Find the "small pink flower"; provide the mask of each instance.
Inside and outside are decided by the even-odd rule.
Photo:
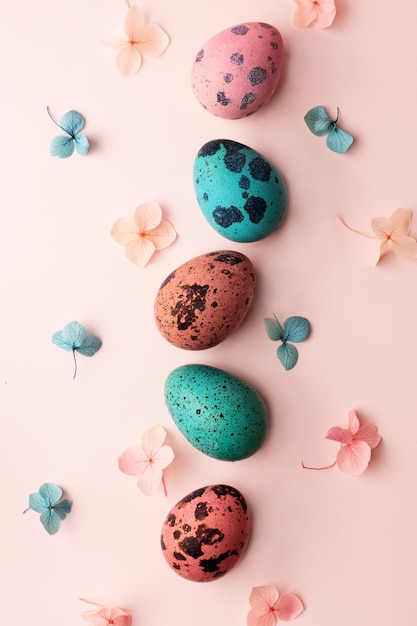
[[[155,251],[168,247],[176,238],[176,232],[172,225],[166,220],[162,218],[162,209],[156,202],[152,201],[137,206],[133,216],[128,216],[120,218],[116,221],[111,230],[111,234],[116,241],[121,245],[125,246],[126,257],[133,263],[142,268],[147,264]]]
[[[89,624],[97,626],[107,626],[111,625],[118,626],[131,626],[131,617],[129,613],[119,608],[105,608],[98,604],[99,608],[94,610],[85,611],[82,615],[83,619]],[[94,602],[89,604],[95,604]],[[84,600],[86,602],[90,601]]]
[[[138,477],[137,486],[147,495],[152,495],[158,490],[162,481],[166,496],[166,490],[163,475],[163,470],[174,460],[174,453],[171,447],[167,445],[163,445],[166,437],[166,432],[161,426],[157,425],[146,430],[142,436],[141,445],[136,445],[129,448],[119,456],[118,461],[120,470],[126,474]]]
[[[130,6],[130,2],[127,2],[129,8],[124,23],[124,30],[119,29],[102,43],[120,48],[116,58],[116,63],[121,74],[125,76],[131,76],[138,72],[142,64],[142,55],[155,57],[161,55],[165,50],[170,42],[168,36],[157,24],[146,24],[144,16],[142,12],[137,5]]]
[[[375,426],[371,425],[361,426],[355,410],[349,411],[348,428],[334,427],[330,428],[326,435],[326,439],[337,441],[342,444],[337,454],[335,462],[331,465],[319,468],[308,467],[303,464],[304,469],[328,469],[337,465],[341,471],[354,475],[358,475],[364,472],[368,466],[371,456],[371,450],[375,448],[380,442],[382,437],[378,432]]]
[[[271,585],[254,587],[250,593],[249,602],[252,607],[248,614],[247,621],[248,626],[274,626],[278,620],[288,621],[297,617],[304,611],[304,607],[300,599],[295,594],[289,593],[280,596],[278,590]]]
[[[293,24],[297,27],[302,28],[306,28],[310,26],[316,26],[323,29],[329,27],[332,23],[336,14],[335,4],[334,0],[294,0],[296,5],[293,17]]]

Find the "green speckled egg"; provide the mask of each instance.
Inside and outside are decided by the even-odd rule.
[[[258,241],[270,235],[281,225],[287,211],[287,191],[284,181],[277,169],[262,155],[248,146],[231,140],[220,139],[210,141],[202,146],[195,159],[193,173],[196,196],[204,217],[217,233],[230,240],[244,243]]]
[[[186,439],[197,449],[211,457],[226,461],[236,461],[249,457],[259,450],[265,439],[269,423],[267,408],[261,396],[247,383],[226,371],[211,366],[198,364],[187,364],[177,368],[170,373],[165,382],[165,401],[173,420]]]

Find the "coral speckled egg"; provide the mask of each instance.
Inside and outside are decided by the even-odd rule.
[[[269,424],[269,418],[266,406],[262,398],[249,384],[226,371],[211,366],[199,364],[187,364],[174,369],[166,379],[164,389],[166,405],[176,426],[188,441],[196,448],[211,457],[225,461],[237,461],[253,455],[262,445],[266,437]]]
[[[270,100],[277,87],[283,66],[284,50],[281,34],[277,29],[269,24],[257,22],[249,22],[236,25],[216,34],[204,44],[197,54],[192,66],[191,80],[193,92],[201,105],[214,115],[227,119],[238,119],[253,114]]]
[[[198,202],[205,218],[216,232],[230,240],[240,242],[252,242],[265,238],[280,226],[285,216],[287,207],[287,190],[280,173],[269,161],[258,152],[247,146],[232,140],[219,139],[210,141],[201,147],[195,160],[193,169],[194,187]]]
[[[157,293],[154,305],[154,315],[157,327],[163,336],[171,343],[177,347],[190,350],[201,350],[217,345],[242,324],[253,300],[256,279],[253,266],[250,260],[241,253],[228,250],[222,250],[203,254],[183,264],[176,269],[164,280]]]
[[[245,498],[237,489],[227,485],[216,484],[200,488],[187,495],[174,506],[166,517],[161,534],[161,546],[164,557],[174,572],[191,581],[198,582],[209,582],[224,576],[241,558],[247,546],[251,527],[250,514]]]

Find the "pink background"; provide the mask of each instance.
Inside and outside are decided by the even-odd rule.
[[[114,51],[100,41],[123,23],[126,3],[77,0],[5,2],[2,10],[1,265],[2,290],[0,467],[2,482],[0,551],[3,623],[73,626],[82,623],[80,597],[131,611],[134,626],[245,624],[251,587],[268,583],[300,595],[307,610],[295,622],[301,626],[410,626],[414,619],[416,496],[416,263],[390,254],[375,268],[369,262],[377,242],[350,233],[337,219],[338,212],[354,227],[370,232],[370,220],[404,206],[414,212],[413,236],[417,235],[415,83],[417,4],[412,0],[337,0],[338,15],[328,31],[292,27],[292,0],[181,2],[162,0],[141,3],[148,19],[167,31],[172,43],[160,59],[146,59],[138,75],[126,79],[117,72]],[[236,249],[248,255],[257,269],[258,286],[254,303],[242,327],[218,347],[198,353],[181,351],[163,340],[153,322],[153,303],[157,288],[170,271],[193,256],[217,249]],[[233,464],[214,460],[196,451],[176,429],[163,401],[164,380],[173,368],[192,361],[223,368],[253,384],[268,404],[272,424],[266,443],[254,457]],[[235,245],[214,232],[202,216],[193,191],[192,164],[201,144],[220,137],[245,143],[271,160],[284,176],[289,192],[288,216],[280,229],[264,241]],[[250,118],[229,122],[209,115],[193,97],[189,76],[194,55],[210,36],[241,21],[269,21],[281,31],[286,49],[285,69],[278,89],[268,105]],[[247,552],[234,570],[217,582],[198,584],[181,579],[167,567],[159,547],[160,528],[169,509],[191,490],[218,481],[241,489],[253,513],[253,532]],[[155,256],[143,271],[131,264],[109,234],[113,222],[146,200],[157,200],[178,232],[177,242]],[[139,441],[142,431],[158,422],[164,426],[177,458],[165,473],[168,494],[145,497],[117,467],[118,454]],[[364,423],[375,424],[384,438],[365,473],[355,478],[339,471],[311,472],[302,469],[301,460],[313,465],[332,463],[338,446],[323,437],[332,425],[345,426],[352,407]],[[299,346],[299,363],[287,373],[275,356],[276,345],[264,334],[263,319],[274,313],[282,320],[291,315],[307,316],[313,326],[310,338]],[[47,104],[57,118],[73,107],[85,116],[91,151],[63,161],[49,156],[49,141],[58,131],[46,113]],[[33,510],[22,516],[28,497],[45,481],[63,486],[74,507],[56,536],[47,536]],[[307,130],[303,118],[308,109],[321,103],[332,114],[340,107],[340,126],[354,135],[355,143],[345,156],[333,153]],[[72,357],[52,344],[51,334],[75,319],[101,338],[104,346],[91,360],[79,356],[77,379],[73,380]]]

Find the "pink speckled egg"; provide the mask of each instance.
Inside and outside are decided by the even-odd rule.
[[[172,569],[182,577],[195,582],[208,582],[224,576],[239,560],[247,547],[251,527],[250,516],[245,497],[236,489],[228,485],[216,484],[198,489],[187,495],[174,506],[166,517],[161,534],[161,545],[164,557]]]
[[[254,268],[251,262],[244,254],[228,250],[220,250],[201,255],[183,264],[175,270],[164,280],[157,293],[154,305],[154,315],[157,327],[163,336],[176,347],[192,350],[201,350],[217,345],[238,328],[245,318],[253,299],[256,280]]]
[[[254,113],[269,101],[277,87],[283,66],[284,50],[281,34],[277,29],[269,24],[258,22],[249,22],[236,25],[217,34],[207,41],[197,54],[192,66],[191,80],[193,92],[201,105],[214,115],[227,119],[239,119]]]

